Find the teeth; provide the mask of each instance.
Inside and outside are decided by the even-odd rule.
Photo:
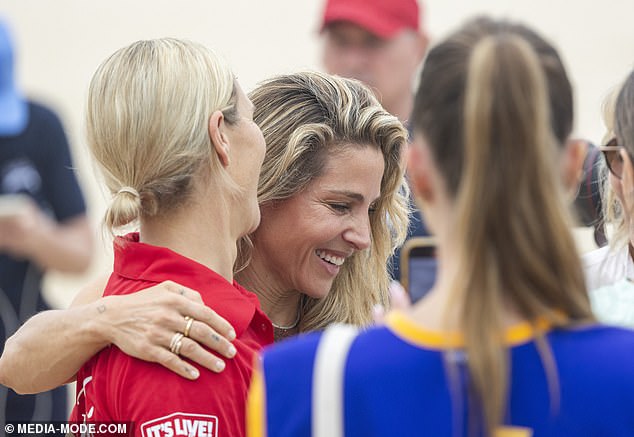
[[[321,250],[317,250],[316,253],[320,258],[332,264],[337,266],[341,266],[344,262],[345,258],[332,255],[328,254]]]

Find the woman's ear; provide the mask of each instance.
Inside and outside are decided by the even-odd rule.
[[[588,144],[585,140],[579,139],[569,139],[566,143],[563,153],[561,165],[561,176],[566,192],[576,193],[584,173],[584,163],[588,150]]]
[[[434,197],[431,179],[429,172],[430,160],[429,151],[419,144],[413,143],[408,147],[407,166],[407,175],[411,189],[416,199],[425,203],[432,201]]]
[[[229,141],[227,136],[224,131],[225,127],[224,114],[218,110],[213,112],[209,119],[208,132],[212,146],[216,152],[223,167],[228,167],[230,162],[229,155]]]
[[[417,59],[419,63],[422,62],[428,49],[429,45],[429,38],[426,32],[422,31],[417,32],[416,39],[416,50],[415,54]]]

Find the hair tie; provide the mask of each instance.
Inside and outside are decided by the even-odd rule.
[[[131,195],[136,198],[140,199],[140,195],[138,191],[135,189],[131,187],[129,187],[125,186],[127,187],[123,187],[117,192],[117,196],[118,195],[122,193],[127,193]]]

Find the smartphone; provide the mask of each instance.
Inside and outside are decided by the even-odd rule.
[[[436,254],[436,245],[433,237],[415,237],[406,241],[402,249],[400,258],[401,280],[403,286],[407,291],[412,302],[416,302],[426,294],[433,286],[436,278],[437,263]]]

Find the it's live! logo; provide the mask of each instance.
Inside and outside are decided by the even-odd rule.
[[[217,437],[218,418],[216,416],[196,414],[192,414],[177,412],[166,416],[148,421],[141,425],[141,429],[143,437],[178,437],[182,436],[193,437]]]

